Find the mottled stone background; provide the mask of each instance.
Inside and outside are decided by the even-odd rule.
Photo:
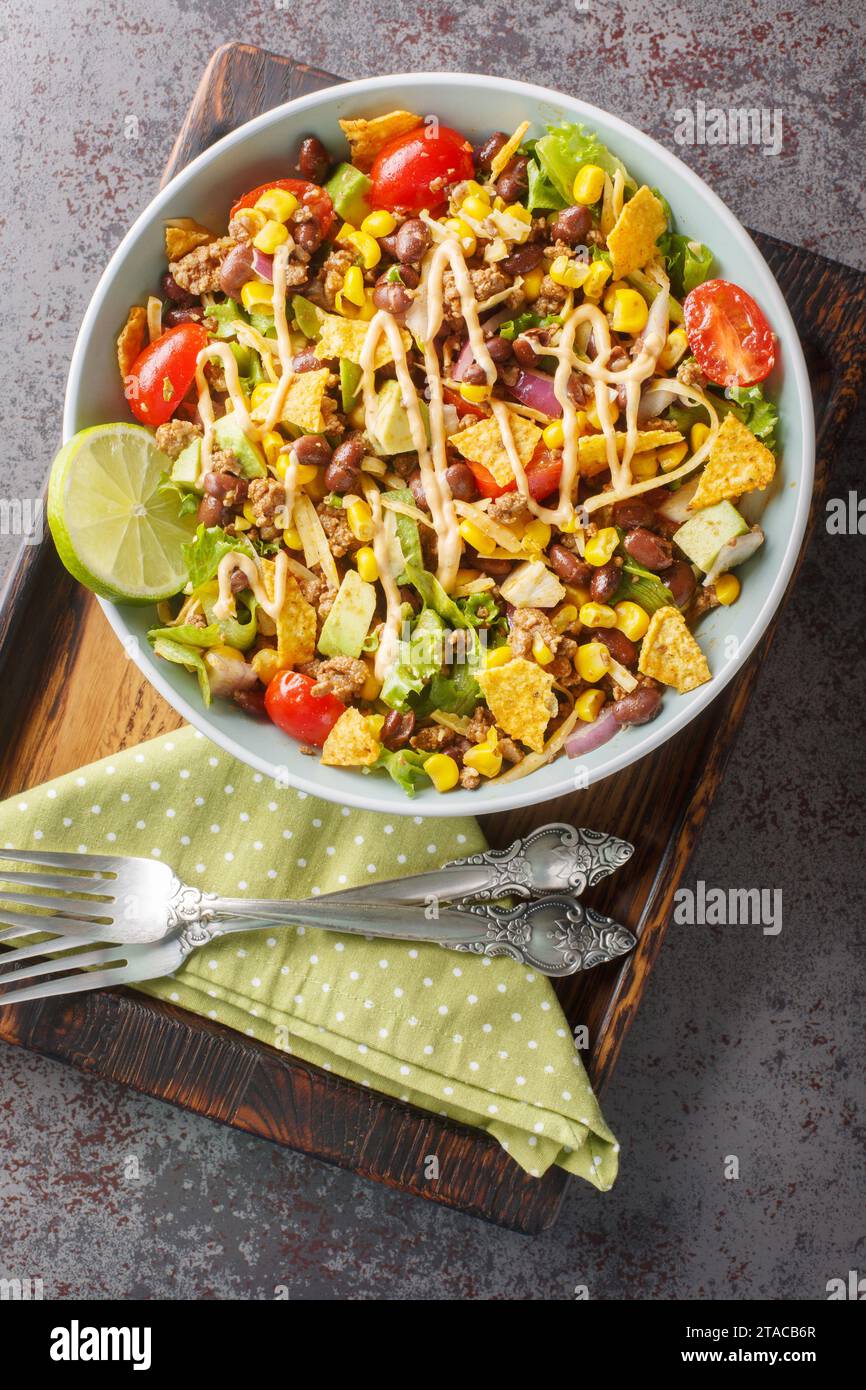
[[[281,1283],[297,1298],[569,1298],[580,1283],[596,1298],[821,1298],[828,1279],[866,1266],[863,1208],[863,1073],[862,960],[864,771],[861,676],[853,646],[861,635],[863,537],[816,537],[688,876],[717,886],[782,888],[785,926],[777,938],[753,928],[672,928],[605,1105],[623,1147],[621,1179],[605,1198],[574,1182],[556,1228],[534,1242],[431,1207],[10,1048],[0,1052],[0,1275],[42,1276],[47,1296],[269,1298]],[[228,39],[259,43],[353,77],[396,70],[460,67],[547,82],[608,108],[674,148],[674,110],[696,102],[781,109],[783,152],[772,160],[753,148],[688,147],[678,150],[746,223],[860,267],[866,266],[862,192],[864,12],[857,0],[829,3],[620,4],[503,3],[420,4],[413,0],[276,4],[255,0],[153,0],[145,7],[122,0],[6,0],[2,14],[4,188],[1,227],[7,291],[2,330],[6,350],[3,496],[35,495],[59,440],[61,401],[69,355],[90,292],[108,255],[155,190],[175,133],[210,52]],[[862,489],[863,409],[837,459],[834,492]],[[724,1158],[739,1156],[740,1181],[723,1180]],[[138,1183],[123,1178],[129,1156],[141,1162]],[[129,115],[139,118],[138,139],[124,137]]]

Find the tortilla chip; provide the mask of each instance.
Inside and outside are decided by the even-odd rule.
[[[130,308],[126,322],[117,339],[116,347],[118,366],[124,384],[134,362],[144,348],[147,334],[147,312],[145,308],[137,305]]]
[[[320,360],[343,358],[359,366],[361,354],[369,325],[367,321],[347,318],[323,313],[321,317],[321,331],[319,339],[312,348]],[[377,369],[393,361],[393,355],[387,338],[383,334],[378,342],[373,363]],[[408,351],[413,340],[404,328],[400,333],[404,346]]]
[[[514,481],[514,472],[495,417],[491,416],[452,436],[449,440],[467,460],[483,465],[492,475],[501,488]],[[509,418],[516,451],[524,469],[533,456],[542,432],[536,424],[522,416],[510,411]]]
[[[281,422],[295,425],[307,433],[324,433],[328,425],[321,409],[330,374],[328,367],[319,370],[302,373],[295,377],[289,385],[283,406]],[[251,417],[254,423],[261,424],[267,417],[271,402],[265,401],[252,410]]]
[[[325,766],[346,767],[369,766],[375,763],[381,750],[381,744],[374,734],[368,722],[357,708],[349,707],[339,717],[324,742],[321,761]]]
[[[654,256],[657,238],[667,229],[667,218],[663,205],[647,186],[643,185],[624,206],[620,215],[607,238],[608,248],[611,254],[614,279],[620,279],[644,267]]]
[[[748,430],[733,414],[729,414],[725,419],[711,447],[707,464],[700,477],[697,489],[689,506],[695,510],[713,505],[723,500],[734,500],[755,489],[763,490],[772,480],[775,473],[776,461],[771,451]]]
[[[680,693],[686,693],[711,679],[711,672],[701,648],[688,628],[680,609],[667,605],[654,613],[642,642],[638,666],[640,672],[676,689]]]
[[[521,741],[535,752],[543,751],[545,730],[556,708],[556,701],[552,693],[555,678],[536,663],[523,658],[515,658],[501,666],[476,672],[476,680],[497,723],[506,734]]]
[[[490,168],[491,178],[495,180],[506,167],[517,152],[530,126],[530,122],[527,120],[522,122],[492,160]]]
[[[608,466],[606,438],[603,434],[593,434],[579,438],[578,451],[580,471],[584,476],[591,476]],[[681,442],[684,436],[678,431],[650,430],[652,431],[638,431],[635,454],[641,454],[654,449]],[[621,432],[616,432],[615,436],[618,456],[623,456],[627,435]]]
[[[199,246],[207,244],[217,239],[214,233],[190,219],[183,219],[184,226],[166,225],[164,230],[166,257],[169,262],[178,260]]]
[[[408,111],[396,110],[372,119],[361,118],[338,121],[349,143],[351,163],[364,172],[368,172],[381,149],[397,136],[408,132],[422,124],[422,117]]]
[[[277,651],[281,668],[287,668],[312,660],[314,656],[317,630],[316,609],[304,599],[297,580],[292,573],[287,571],[284,600],[276,621]],[[275,575],[275,561],[266,558],[261,561],[264,587],[270,599],[274,597]]]

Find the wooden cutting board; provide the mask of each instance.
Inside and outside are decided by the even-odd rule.
[[[559,1169],[531,1179],[488,1136],[364,1089],[206,1020],[130,992],[118,991],[17,1007],[0,1012],[0,1038],[434,1201],[531,1234],[553,1223],[568,1179]],[[674,892],[698,838],[779,615],[747,667],[686,730],[636,765],[577,796],[484,819],[485,834],[498,847],[546,820],[568,820],[617,833],[638,845],[631,863],[594,893],[593,905],[631,927],[639,936],[638,949],[624,962],[571,978],[556,986],[570,1025],[586,1024],[591,1042],[585,1061],[597,1092],[606,1088],[664,937]],[[142,678],[113,637],[95,601],[65,574],[48,539],[39,547],[25,547],[0,602],[0,795],[9,795],[178,726],[181,721]],[[761,234],[755,238],[786,295],[808,357],[819,429],[814,516],[830,478],[829,443],[836,445],[864,380],[859,336],[866,314],[866,276]],[[243,44],[218,49],[205,72],[166,169],[166,181],[217,138],[261,112],[339,79],[291,60]],[[435,1185],[423,1179],[424,1155],[437,1153],[443,1178]]]

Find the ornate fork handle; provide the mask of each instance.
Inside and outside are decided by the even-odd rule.
[[[631,951],[637,943],[633,934],[612,919],[584,906],[574,897],[552,895],[505,910],[489,904],[469,904],[460,910],[468,915],[482,918],[486,924],[485,935],[475,942],[458,944],[453,949],[491,956],[507,956],[542,973],[553,976],[567,976],[611,961]]]

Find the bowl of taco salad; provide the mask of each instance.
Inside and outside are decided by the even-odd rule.
[[[200,730],[250,765],[310,793],[395,814],[505,810],[583,787],[643,756],[691,720],[740,668],[778,605],[800,548],[811,493],[813,431],[807,373],[786,305],[757,249],[724,205],[680,162],[638,131],[584,103],[517,82],[444,74],[366,80],[307,96],[245,125],[198,158],[155,199],[121,244],[99,284],[78,338],[67,393],[63,447],[51,473],[48,517],[61,558],[100,597],[110,622],[154,685]]]

